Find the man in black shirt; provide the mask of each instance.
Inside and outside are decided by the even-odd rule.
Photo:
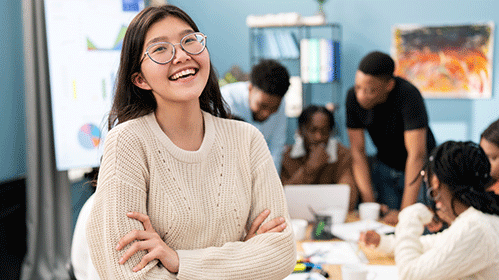
[[[426,160],[427,155],[435,146],[435,140],[431,131],[428,126],[428,118],[422,96],[416,87],[402,78],[393,76],[394,68],[394,62],[389,55],[379,52],[371,52],[362,59],[357,70],[355,80],[355,86],[348,91],[346,102],[347,126],[353,160],[353,171],[363,202],[375,201],[387,205],[390,209],[383,221],[393,224],[397,223],[399,210],[413,204],[417,201],[420,190],[421,180],[419,174]],[[377,150],[376,156],[368,161],[365,151],[364,129],[368,132]]]

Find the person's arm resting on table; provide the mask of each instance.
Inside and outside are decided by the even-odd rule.
[[[425,225],[431,222],[433,215],[425,205],[418,203],[403,209],[400,213],[395,235],[395,260],[399,273],[399,279],[410,280],[428,280],[455,279],[478,272],[492,263],[491,256],[494,256],[487,245],[493,242],[484,232],[483,228],[477,225],[461,224],[456,227],[447,229],[447,234],[445,239],[440,235],[431,235],[421,238]],[[428,244],[432,244],[431,248]]]

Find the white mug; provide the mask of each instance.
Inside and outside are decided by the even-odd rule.
[[[297,241],[301,241],[305,239],[306,235],[306,232],[308,224],[307,220],[301,219],[292,219],[291,222],[295,237],[295,238]]]
[[[379,219],[380,211],[380,204],[373,202],[367,202],[365,203],[360,203],[359,206],[359,216],[361,220],[370,220],[375,221]]]
[[[371,273],[364,267],[359,265],[353,264],[344,264],[346,265],[342,265],[341,269],[342,277],[343,280],[368,280],[368,275],[370,275],[369,280],[373,280],[376,276],[376,273],[372,272]]]
[[[339,224],[343,224],[345,221],[348,212],[347,208],[334,207],[331,207],[318,211],[318,215],[325,216],[330,216],[332,220],[332,225]]]

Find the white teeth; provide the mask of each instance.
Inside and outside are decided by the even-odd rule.
[[[193,69],[188,69],[184,70],[175,74],[176,75],[171,76],[172,81],[173,80],[176,80],[184,76],[186,76],[190,74],[195,74],[195,70]]]

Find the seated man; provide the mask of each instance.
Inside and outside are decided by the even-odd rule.
[[[332,137],[334,125],[334,114],[324,107],[311,105],[302,112],[298,119],[298,130],[295,136],[295,141],[294,145],[286,150],[283,156],[281,178],[283,185],[292,184],[346,184],[351,187],[350,198],[350,210],[354,210],[357,200],[357,191],[352,171],[352,158],[349,150],[336,139]]]
[[[285,107],[283,97],[289,88],[290,82],[290,77],[287,69],[276,61],[272,60],[262,60],[252,68],[250,75],[250,82],[239,82],[226,85],[221,88],[221,92],[224,100],[229,106],[232,115],[253,125],[260,130],[266,141],[278,172],[280,171],[281,158],[286,138],[286,134],[287,122],[285,112]]]

